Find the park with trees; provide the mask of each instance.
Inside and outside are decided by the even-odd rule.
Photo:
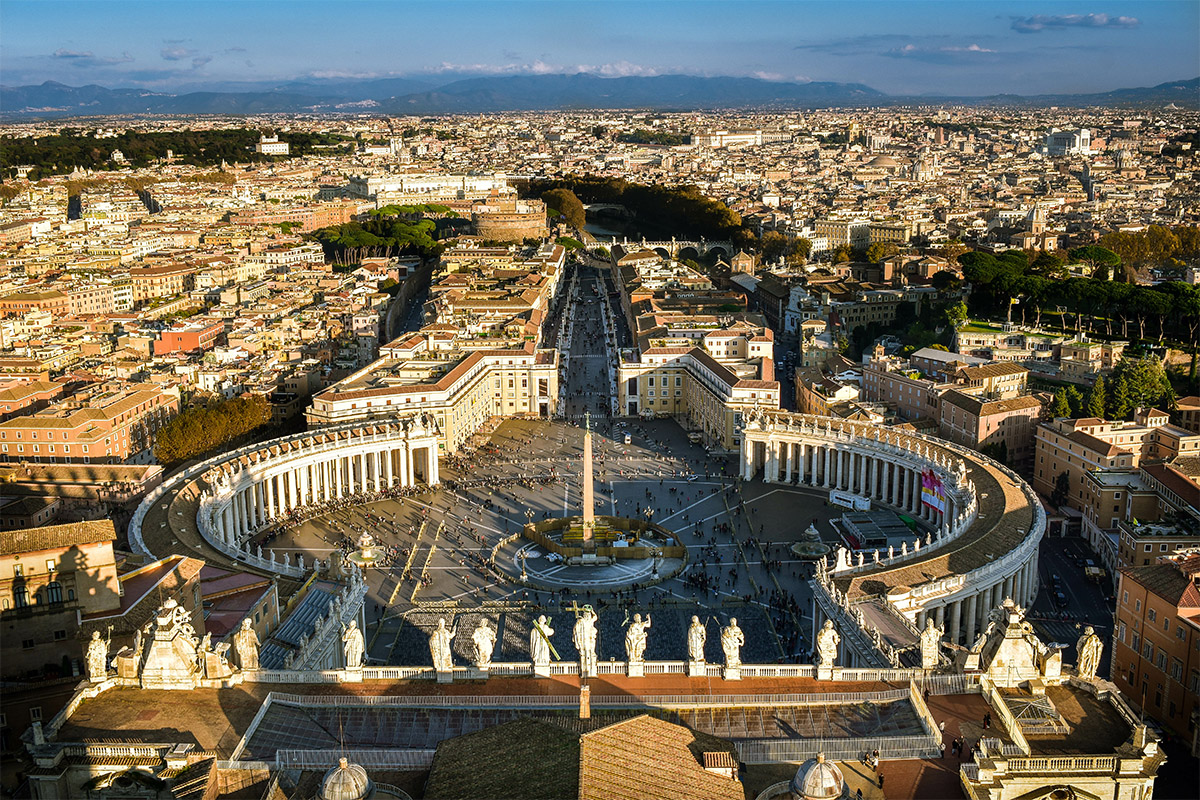
[[[1195,349],[1200,328],[1200,287],[1181,282],[1166,282],[1150,286],[1086,277],[1062,277],[1042,254],[1031,259],[1025,251],[1011,250],[998,255],[977,251],[963,254],[959,259],[965,280],[970,284],[969,309],[973,317],[1006,318],[1012,312],[1015,321],[1038,326],[1049,316],[1064,330],[1101,337],[1144,340],[1152,338],[1160,345],[1168,341],[1189,349]],[[1099,264],[1112,263],[1112,251],[1105,248],[1080,248],[1079,260],[1089,259]]]
[[[262,131],[248,128],[204,130],[185,129],[149,132],[128,130],[113,136],[97,139],[91,130],[63,128],[56,133],[34,137],[4,136],[0,143],[4,153],[2,174],[5,179],[15,176],[17,165],[32,165],[36,169],[30,174],[31,179],[69,173],[77,168],[95,171],[105,171],[121,167],[142,168],[170,157],[177,163],[199,166],[219,166],[222,162],[235,163],[266,162],[288,158],[259,153],[254,150]],[[317,147],[352,143],[347,137],[335,134],[290,131],[280,135],[280,140],[289,143],[290,157],[312,154]],[[126,162],[120,165],[110,161],[113,150],[120,150]]]
[[[243,395],[235,398],[187,408],[162,427],[155,435],[154,454],[158,463],[169,469],[185,462],[224,449],[230,444],[267,425],[271,420],[270,405],[260,396]]]

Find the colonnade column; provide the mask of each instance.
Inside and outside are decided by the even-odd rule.
[[[439,449],[436,439],[429,446],[428,450],[427,477],[427,481],[431,486],[440,483],[440,470],[438,461],[439,455]]]
[[[966,610],[967,626],[965,643],[968,648],[972,646],[976,635],[978,594],[972,594],[967,599],[967,606]]]
[[[832,449],[827,444],[821,447],[824,451],[824,465],[822,477],[822,484],[823,488],[831,488]]]
[[[955,644],[959,642],[962,608],[963,600],[956,600],[951,606],[951,614],[949,632],[951,642]]]

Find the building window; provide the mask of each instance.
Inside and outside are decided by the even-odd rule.
[[[61,641],[66,639],[66,630],[55,630],[54,633],[54,641]]]
[[[22,644],[23,649],[33,649],[35,646],[35,639],[23,639]]]
[[[46,589],[47,602],[51,604],[61,604],[63,600],[62,586],[59,582],[55,581],[47,584]]]
[[[1151,608],[1147,610],[1147,618],[1149,622],[1156,622],[1156,610]]]
[[[29,717],[31,722],[41,721],[42,717],[42,711],[40,705],[35,707],[29,707]]]

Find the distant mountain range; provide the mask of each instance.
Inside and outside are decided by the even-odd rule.
[[[1122,89],[1098,94],[976,97],[890,96],[863,84],[824,82],[794,83],[732,77],[667,76],[607,78],[582,73],[474,78],[458,80],[439,86],[405,78],[333,81],[296,81],[248,91],[195,91],[179,94],[124,88],[111,89],[95,85],[72,87],[54,82],[18,87],[0,86],[0,116],[10,118],[65,117],[140,114],[183,114],[344,113],[363,112],[416,115],[468,114],[486,112],[603,109],[701,110],[726,109],[804,109],[950,103],[980,105],[1149,107],[1171,105],[1200,110],[1200,78],[1161,84],[1155,87]]]

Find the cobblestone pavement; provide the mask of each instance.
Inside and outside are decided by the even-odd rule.
[[[269,545],[278,551],[302,551],[323,559],[334,548],[348,549],[367,530],[385,549],[385,556],[368,571],[367,642],[370,661],[383,664],[429,664],[426,633],[440,616],[460,629],[455,644],[456,660],[469,656],[470,633],[484,614],[503,633],[495,660],[527,660],[530,617],[545,609],[558,632],[554,643],[563,659],[576,657],[569,638],[575,607],[591,603],[600,614],[601,658],[624,659],[622,627],[634,613],[652,614],[646,658],[680,660],[686,658],[685,631],[693,614],[708,623],[708,659],[719,662],[719,628],[736,616],[748,639],[742,653],[744,662],[810,662],[811,595],[807,582],[810,566],[792,556],[788,548],[813,521],[830,544],[837,541],[829,520],[839,515],[820,492],[732,479],[734,461],[689,442],[686,431],[672,420],[620,420],[608,416],[610,354],[600,304],[608,302],[606,277],[592,267],[581,267],[575,297],[563,305],[571,348],[565,356],[563,420],[509,419],[477,437],[474,451],[442,460],[442,485],[416,496],[345,507],[280,532]],[[598,587],[598,578],[564,570],[535,548],[525,564],[534,582],[558,591],[522,587],[517,549],[528,545],[522,540],[502,544],[529,520],[580,514],[583,412],[590,413],[594,435],[596,512],[651,520],[673,531],[688,551],[687,563],[679,573],[656,584],[649,565],[629,562],[625,588]],[[661,564],[661,575],[673,575],[678,564]]]

